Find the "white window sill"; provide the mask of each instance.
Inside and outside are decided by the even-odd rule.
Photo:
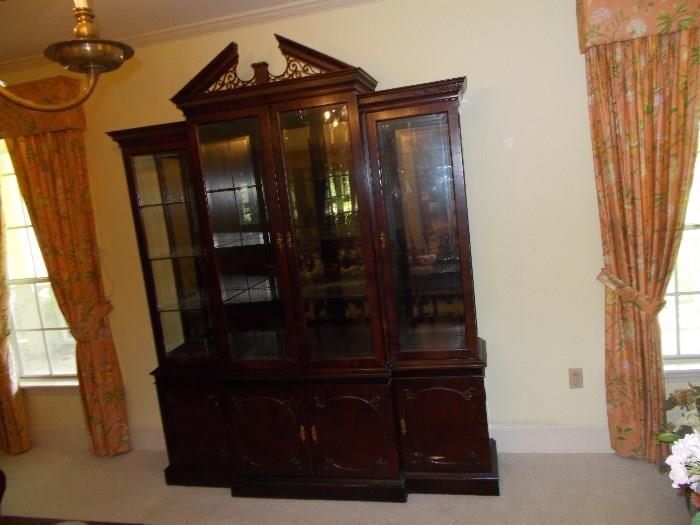
[[[684,380],[700,382],[700,368],[690,368],[686,369],[666,370],[664,372],[665,377],[677,381]]]
[[[30,395],[34,394],[38,395],[49,394],[73,394],[79,392],[79,387],[77,378],[43,378],[39,379],[22,379],[20,382],[20,389]]]

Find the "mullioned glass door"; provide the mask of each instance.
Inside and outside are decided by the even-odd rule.
[[[152,277],[159,331],[156,335],[161,341],[166,359],[189,358],[204,358],[213,354],[213,348],[208,307],[205,273],[192,187],[189,179],[185,152],[177,150],[131,156],[132,179],[136,192],[136,207],[145,244],[146,273]]]
[[[269,361],[286,361],[290,355],[290,335],[288,327],[292,315],[285,311],[284,277],[280,268],[280,252],[284,247],[281,234],[273,228],[273,215],[276,204],[276,191],[269,178],[273,174],[265,173],[263,143],[263,134],[258,116],[197,125],[198,143],[215,258],[227,337],[232,359],[238,362]]]

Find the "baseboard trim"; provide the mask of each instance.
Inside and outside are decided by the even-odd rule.
[[[490,435],[497,441],[499,453],[612,453],[606,426],[515,424],[496,424],[490,426]],[[32,426],[31,431],[32,440],[37,445],[62,449],[76,449],[83,450],[90,449],[86,431],[84,427],[43,426]],[[135,450],[165,450],[165,445],[161,427],[137,427],[131,426],[132,446]]]
[[[90,445],[87,430],[84,426],[73,426],[69,427],[45,425],[30,426],[30,435],[33,444],[37,446],[66,450],[90,450]],[[132,449],[137,450],[152,450],[161,451],[165,450],[165,444],[162,429],[158,427],[137,427],[131,426],[131,435]]]
[[[489,426],[491,437],[497,441],[499,453],[604,453],[613,453],[610,444],[607,426],[516,424],[500,424],[496,423]]]

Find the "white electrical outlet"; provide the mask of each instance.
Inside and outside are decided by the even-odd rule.
[[[569,368],[569,385],[570,389],[583,388],[583,368]]]

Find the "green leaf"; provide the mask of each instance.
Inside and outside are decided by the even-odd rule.
[[[680,438],[677,434],[668,432],[670,433],[662,433],[657,436],[658,441],[665,443],[672,443],[678,440]]]
[[[672,29],[673,21],[672,16],[667,13],[663,13],[658,17],[657,28],[658,32],[668,32]]]

